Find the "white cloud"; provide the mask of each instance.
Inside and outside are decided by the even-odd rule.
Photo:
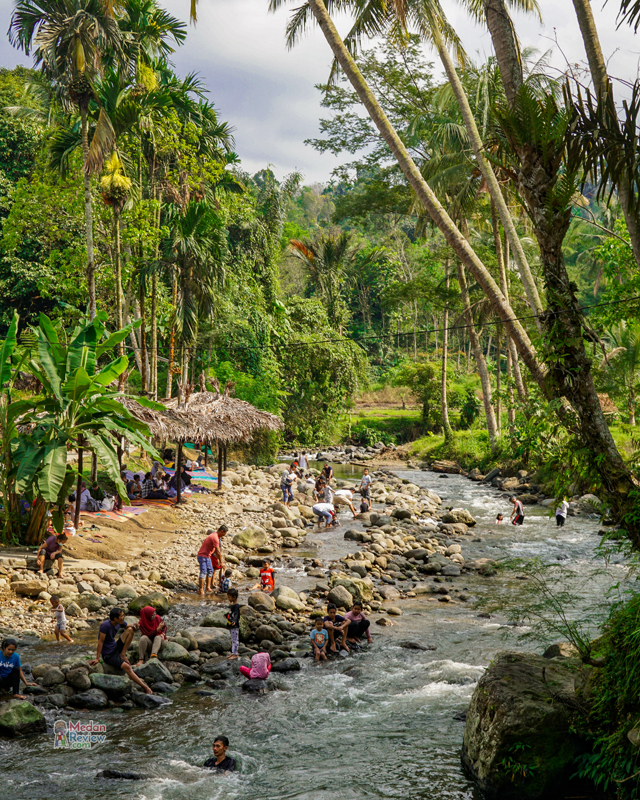
[[[271,163],[279,177],[297,168],[304,173],[307,182],[326,181],[338,160],[330,154],[320,154],[303,144],[304,139],[316,136],[321,115],[320,97],[314,85],[326,80],[331,60],[330,50],[321,33],[314,26],[292,51],[285,48],[285,29],[291,6],[269,15],[267,0],[200,0],[198,25],[190,26],[186,44],[173,56],[180,74],[198,70],[211,92],[211,98],[223,117],[236,128],[236,147],[246,170],[253,172]],[[543,25],[517,14],[516,26],[523,45],[534,46],[540,53],[553,48],[552,66],[563,71],[567,61],[585,64],[585,55],[571,0],[540,0],[544,21]],[[626,26],[616,29],[616,0],[601,8],[597,0],[594,10],[604,51],[612,76],[632,81],[637,76],[639,47],[631,29]],[[480,59],[491,52],[490,36],[471,21],[459,4],[449,0],[443,4],[470,54]],[[2,39],[0,43],[0,65],[9,67],[30,62]],[[188,20],[190,0],[172,0],[165,4],[169,12],[182,19]],[[0,0],[0,30],[8,28],[12,5],[8,0]],[[346,30],[346,20],[340,19],[340,31]]]

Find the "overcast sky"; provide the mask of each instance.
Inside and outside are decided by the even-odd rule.
[[[252,173],[270,164],[279,177],[293,170],[301,170],[307,183],[327,181],[337,161],[331,153],[320,154],[304,144],[304,139],[316,136],[322,111],[315,85],[326,80],[332,55],[321,33],[314,28],[292,52],[285,48],[284,33],[290,8],[284,8],[276,14],[267,14],[268,0],[199,0],[199,24],[190,27],[186,44],[172,57],[180,75],[194,70],[201,74],[222,117],[235,127],[236,149],[242,159],[244,169]],[[542,26],[529,17],[516,17],[516,26],[523,45],[533,46],[542,52],[554,47],[552,64],[562,70],[566,62],[585,63],[585,56],[571,0],[539,0],[545,22]],[[612,76],[633,81],[637,74],[640,43],[627,26],[616,29],[615,18],[619,0],[611,0],[603,9],[601,0],[595,0],[594,9],[603,48]],[[491,52],[490,37],[470,21],[458,3],[443,0],[443,6],[470,55],[483,57]],[[12,48],[5,36],[0,39],[0,65],[8,67],[31,62]],[[164,6],[177,17],[188,20],[189,0],[166,0]],[[0,0],[0,30],[7,31],[13,4],[9,0]],[[338,20],[341,33],[346,30],[348,21]],[[431,52],[428,59],[436,60]]]

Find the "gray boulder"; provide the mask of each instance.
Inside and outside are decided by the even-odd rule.
[[[80,608],[85,608],[91,612],[98,612],[102,607],[102,598],[98,595],[87,592],[79,595],[77,603]]]
[[[42,679],[42,685],[48,688],[61,684],[65,682],[65,674],[57,667],[51,667],[44,675]]]
[[[129,604],[129,612],[139,614],[141,609],[146,606],[153,606],[159,614],[164,615],[170,610],[170,604],[168,598],[163,594],[159,592],[151,592],[144,595],[135,597]]]
[[[271,595],[264,592],[255,592],[250,595],[248,601],[249,605],[254,608],[260,606],[264,606],[270,610],[274,610],[276,605],[274,599]]]
[[[295,658],[286,658],[272,665],[272,671],[282,673],[293,671],[298,671],[302,668],[299,660]]]
[[[258,526],[249,526],[234,536],[232,541],[234,545],[242,547],[246,549],[254,549],[267,546],[269,542],[267,532]]]
[[[171,702],[169,699],[160,695],[150,694],[139,692],[133,692],[131,698],[136,705],[142,708],[150,710],[161,706],[170,704]]]
[[[278,644],[283,643],[283,637],[278,628],[268,625],[263,624],[257,628],[254,634],[258,641],[266,640]]]
[[[344,609],[350,609],[353,604],[353,598],[350,592],[342,585],[336,585],[330,591],[328,597],[328,602],[335,604],[337,608]]]
[[[122,584],[113,588],[113,595],[119,600],[133,600],[138,596],[136,591],[131,585],[127,584]]]
[[[113,675],[94,673],[90,676],[91,686],[102,691],[111,699],[117,700],[130,693],[131,689],[131,684],[127,675]]]
[[[151,681],[155,683],[160,682],[172,682],[172,675],[168,668],[157,658],[152,658],[139,667],[135,667],[134,671],[136,675],[146,682]]]
[[[459,509],[453,509],[444,513],[441,518],[444,523],[463,523],[470,527],[476,526],[476,521],[466,509],[457,508]]]
[[[80,667],[75,669],[69,670],[66,674],[66,682],[74,688],[80,691],[86,691],[91,688],[91,683],[88,672],[86,669]]]
[[[586,744],[572,733],[572,704],[588,705],[588,689],[594,668],[583,666],[578,659],[550,660],[531,653],[500,652],[477,684],[467,712],[462,754],[463,762],[483,793],[509,800],[563,796],[568,782],[575,769],[575,758],[586,750]],[[504,762],[513,764],[513,769],[505,770]],[[514,742],[519,744],[518,750],[514,751]]]
[[[200,627],[188,629],[188,633],[194,636],[198,644],[198,649],[204,653],[215,653],[222,654],[231,650],[231,638],[228,630],[216,628],[204,628]]]
[[[68,704],[75,708],[94,710],[99,710],[107,707],[108,703],[107,695],[101,690],[97,688],[93,688],[88,691],[76,694],[68,700]]]

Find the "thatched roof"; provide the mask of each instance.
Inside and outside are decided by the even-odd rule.
[[[602,411],[604,415],[614,415],[620,413],[618,409],[614,403],[608,395],[609,394],[601,393],[603,394],[598,394],[598,398]]]
[[[117,400],[138,420],[147,425],[152,435],[164,439],[172,441],[180,441],[190,437],[203,435],[197,425],[189,424],[188,420],[181,415],[170,409],[160,411],[143,406],[131,398],[121,397]]]
[[[249,403],[230,396],[235,384],[229,384],[221,394],[217,380],[213,381],[215,392],[207,392],[202,375],[200,380],[202,392],[191,392],[187,386],[181,402],[180,398],[163,401],[167,408],[190,418],[201,417],[208,433],[202,437],[224,443],[232,443],[251,440],[255,432],[262,430],[282,430],[284,426],[279,417],[256,408]]]

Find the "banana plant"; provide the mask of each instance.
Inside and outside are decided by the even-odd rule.
[[[93,320],[80,323],[69,335],[57,329],[46,315],[41,313],[38,326],[31,329],[30,355],[23,369],[37,379],[43,387],[40,394],[22,402],[20,424],[29,430],[14,441],[12,457],[15,465],[15,491],[34,497],[35,501],[24,537],[27,544],[37,543],[42,535],[48,511],[53,507],[54,526],[61,531],[65,500],[75,480],[79,490],[82,478],[80,458],[77,466],[66,463],[69,450],[87,450],[94,453],[121,496],[127,499],[120,476],[117,446],[122,437],[153,455],[158,456],[148,440],[149,429],[129,412],[119,400],[123,395],[113,388],[119,378],[128,368],[128,358],[122,355],[101,365],[107,356],[130,334],[132,325],[109,335],[104,325],[105,313],[100,313]],[[138,398],[145,405],[157,405]]]

